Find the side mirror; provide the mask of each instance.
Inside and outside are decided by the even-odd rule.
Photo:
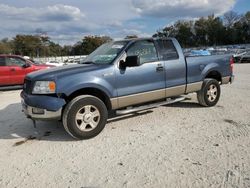
[[[140,66],[140,57],[138,56],[127,56],[125,62],[123,61],[124,60],[120,61],[120,67],[121,69],[125,69],[127,67],[133,67]]]

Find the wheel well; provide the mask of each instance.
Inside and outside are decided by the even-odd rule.
[[[76,91],[71,94],[72,95],[66,96],[64,97],[67,103],[76,97],[80,95],[91,95],[96,97],[103,101],[109,111],[110,109],[111,111],[112,107],[109,97],[101,90],[94,88],[83,88],[85,89],[81,89]]]
[[[212,78],[218,81],[219,82],[223,81],[222,80],[221,75],[219,72],[215,71],[212,71],[208,73],[205,78]]]

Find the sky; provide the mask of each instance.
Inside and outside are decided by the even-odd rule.
[[[123,38],[128,35],[136,35],[143,37],[152,36],[156,31],[161,29],[179,19],[194,19],[203,16],[207,16],[213,14],[217,16],[221,16],[226,12],[232,10],[242,14],[250,10],[250,0],[40,0],[0,0],[0,39],[8,37],[11,38],[18,34],[36,34],[43,33],[47,35],[55,42],[61,44],[73,44],[87,35],[106,35],[116,39]]]

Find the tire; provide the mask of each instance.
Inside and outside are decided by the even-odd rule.
[[[220,89],[220,85],[218,81],[214,79],[205,79],[202,86],[201,90],[197,92],[197,97],[198,101],[201,106],[211,107],[216,105],[219,100],[221,91]]]
[[[98,98],[93,96],[87,95],[83,95],[75,98],[67,104],[64,110],[63,115],[63,125],[65,129],[73,138],[80,139],[89,139],[94,137],[98,135],[104,128],[106,124],[108,116],[108,112],[106,107],[104,103]]]

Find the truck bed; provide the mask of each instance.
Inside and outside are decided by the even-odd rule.
[[[192,83],[197,82],[203,79],[205,71],[212,68],[213,69],[217,71],[221,74],[221,77],[225,77],[230,75],[231,73],[229,68],[230,66],[230,59],[232,56],[232,54],[227,54],[225,55],[221,55],[201,56],[189,57],[187,56],[185,57],[186,61],[187,70],[186,74],[187,78],[187,83]]]

